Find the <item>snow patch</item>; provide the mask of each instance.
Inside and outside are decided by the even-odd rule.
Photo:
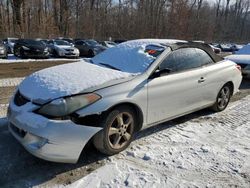
[[[19,77],[15,78],[10,78],[0,79],[0,87],[10,87],[19,85],[24,79],[23,77]]]
[[[20,84],[19,89],[22,94],[28,98],[32,100],[37,99],[45,100],[49,100],[69,95],[77,94],[85,90],[93,87],[98,86],[110,81],[115,80],[126,78],[132,76],[131,74],[118,71],[88,63],[84,61],[74,63],[66,64],[44,69],[40,71],[36,72],[29,76]]]

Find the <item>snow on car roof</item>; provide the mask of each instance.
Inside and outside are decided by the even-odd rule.
[[[159,55],[166,48],[165,44],[172,44],[180,42],[187,42],[185,41],[180,40],[164,39],[138,39],[140,40],[135,40],[129,41],[122,43],[115,47],[107,50],[98,55],[91,59],[94,64],[107,64],[120,70],[124,72],[135,73],[141,73],[145,71],[156,58],[156,56],[151,55],[153,54],[148,53],[148,48],[150,45],[153,46],[158,46],[160,51]]]
[[[250,43],[246,45],[238,51],[235,52],[235,54],[240,54],[238,55],[242,54],[246,54],[245,55],[247,54],[250,55]]]

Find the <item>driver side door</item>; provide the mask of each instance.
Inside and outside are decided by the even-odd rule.
[[[203,70],[199,63],[196,59],[197,54],[195,48],[183,48],[172,52],[167,56],[159,66],[159,71],[165,69],[171,72],[170,73],[161,75],[154,78],[148,78],[148,110],[147,123],[150,124],[162,121],[176,117],[189,112],[202,106],[202,88],[204,84],[203,79],[205,75]]]

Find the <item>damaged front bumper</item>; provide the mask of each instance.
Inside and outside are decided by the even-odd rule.
[[[12,100],[10,103],[8,111],[9,130],[14,137],[24,146],[27,151],[36,156],[45,160],[56,162],[71,163],[76,163],[83,149],[86,144],[96,133],[103,128],[97,127],[92,127],[81,125],[76,124],[69,120],[52,120],[42,116],[34,113],[33,111],[38,108],[38,106],[29,102],[22,106],[16,106]]]

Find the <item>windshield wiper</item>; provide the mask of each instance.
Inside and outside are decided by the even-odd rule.
[[[121,71],[121,70],[111,65],[104,63],[99,63],[99,64],[107,67],[115,70]]]

